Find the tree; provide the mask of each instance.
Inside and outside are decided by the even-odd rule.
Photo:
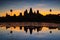
[[[11,16],[13,11],[12,9],[11,9],[10,8]]]
[[[50,9],[50,12],[52,12],[52,9]]]

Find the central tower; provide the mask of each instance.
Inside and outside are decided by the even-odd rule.
[[[33,13],[32,8],[30,8],[29,14],[32,15]]]

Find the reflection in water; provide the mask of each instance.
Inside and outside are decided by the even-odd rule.
[[[52,33],[52,31],[49,32]]]
[[[24,26],[22,25],[21,27],[18,23],[9,23],[9,24],[6,24],[6,23],[4,24],[2,23],[2,24],[0,24],[0,27],[5,27],[6,26],[6,30],[9,29],[11,34],[13,33],[13,30],[18,31],[19,30],[20,31],[20,30],[24,30],[27,33],[28,31],[28,29],[31,35],[33,33],[33,30],[39,32],[39,31],[43,31],[47,29],[47,30],[50,30],[50,29],[57,29],[60,30],[60,27],[58,27],[59,26],[59,24],[53,24],[53,26],[51,25],[51,23],[50,24],[49,23],[46,23],[46,24],[43,23],[44,25],[43,25],[40,23],[41,26]],[[49,33],[52,33],[52,31],[50,31]],[[17,24],[16,26],[15,24]],[[55,27],[54,25],[56,25]],[[23,29],[23,28],[25,28]],[[6,24],[6,25],[5,24]],[[12,24],[13,24],[13,25]],[[48,25],[49,24],[49,25]],[[49,26],[50,25],[50,26]],[[36,30],[37,29],[37,30]]]
[[[60,31],[59,31],[60,30],[60,24],[57,24],[57,23],[28,23],[28,25],[26,23],[0,23],[0,39],[2,39],[2,40],[10,40],[11,38],[12,40],[40,40],[41,39],[41,40],[55,40],[56,39],[56,40],[60,40],[59,36],[60,37]],[[7,34],[7,33],[9,33]],[[54,38],[54,37],[56,37]],[[8,34],[9,34],[9,35]],[[11,35],[10,35],[11,34]],[[2,36],[1,35],[2,35]]]
[[[10,31],[11,35],[13,32],[14,31]]]

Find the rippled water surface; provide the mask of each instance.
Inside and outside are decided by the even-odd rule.
[[[9,22],[11,23],[7,22],[9,23],[0,23],[0,40],[60,40],[60,24],[58,23],[47,23],[41,22],[43,23],[37,22],[21,22],[17,23],[19,22],[13,22],[15,23]]]

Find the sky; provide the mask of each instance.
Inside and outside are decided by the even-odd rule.
[[[33,10],[33,12],[39,10],[39,11],[42,15],[53,14],[59,14],[60,12],[60,0],[0,0],[0,16],[5,16],[7,12],[9,15],[12,15],[16,14],[18,16],[21,11],[23,15],[24,10],[26,10],[27,8],[28,12],[31,7]],[[14,9],[13,10],[12,14],[11,14],[10,9]],[[52,9],[52,12],[50,14],[49,9]]]

